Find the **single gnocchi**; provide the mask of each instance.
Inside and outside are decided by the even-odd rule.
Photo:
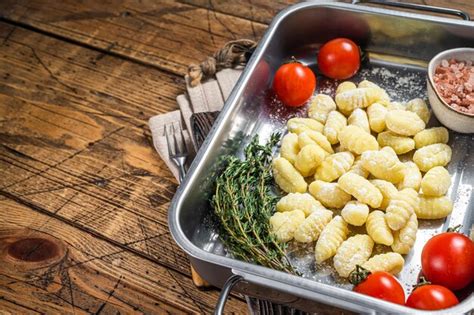
[[[362,226],[366,221],[369,214],[369,208],[366,204],[356,201],[349,201],[344,207],[341,212],[341,215],[346,222],[352,225],[357,226]]]
[[[378,101],[382,104],[384,104],[386,105],[390,103],[390,98],[387,93],[386,91],[376,84],[368,80],[362,80],[358,85],[359,88],[375,88],[380,90],[381,91],[381,95]]]
[[[319,180],[316,180],[309,185],[309,192],[326,207],[331,208],[335,208],[339,209],[343,207],[351,198],[351,196],[341,189],[340,189],[336,183],[331,183]]]
[[[319,145],[315,144],[311,144],[313,145],[308,145],[302,148],[298,154],[295,160],[295,166],[302,176],[306,177],[314,174],[317,168],[322,162],[324,160],[328,153],[322,149]]]
[[[349,170],[349,172],[352,172],[366,178],[369,176],[369,172],[364,168],[363,168],[360,156],[356,157],[353,164]]]
[[[333,213],[329,210],[323,208],[319,208],[311,213],[298,227],[294,233],[294,239],[298,242],[309,243],[317,240],[321,232],[327,224],[331,221]]]
[[[369,260],[362,264],[362,267],[370,271],[370,272],[383,271],[395,275],[401,272],[404,266],[405,261],[402,256],[398,253],[393,252],[385,253],[373,256]]]
[[[418,149],[429,145],[438,143],[442,143],[446,144],[449,140],[449,133],[447,129],[443,127],[436,127],[427,129],[421,131],[414,136],[415,146]]]
[[[270,223],[271,231],[280,242],[287,242],[293,239],[295,230],[302,224],[305,219],[305,215],[303,211],[299,210],[293,210],[295,211],[281,212],[276,212],[270,219]]]
[[[333,149],[330,142],[328,140],[322,133],[315,131],[310,130],[303,132],[298,135],[298,142],[299,148],[302,148],[307,145],[312,144],[316,144],[318,145],[327,152],[331,154],[334,153]]]
[[[356,154],[361,154],[366,151],[371,150],[378,150],[379,146],[377,140],[371,134],[366,132],[361,128],[357,126],[351,125],[342,129],[338,136],[339,141],[342,146],[348,150]]]
[[[357,126],[361,128],[368,133],[370,133],[370,128],[368,118],[366,113],[363,109],[357,108],[352,112],[348,118],[348,125],[353,125]]]
[[[364,152],[361,156],[362,166],[377,178],[385,180],[395,184],[403,180],[404,174],[405,165],[400,162],[396,154],[393,154],[384,150],[378,151],[368,151]]]
[[[299,134],[304,131],[311,130],[322,132],[324,126],[318,121],[314,119],[308,118],[302,118],[296,117],[288,120],[287,125],[288,131],[294,133]]]
[[[373,88],[358,88],[356,89],[346,90],[346,91],[336,94],[335,100],[338,108],[341,112],[348,115],[356,108],[365,108],[378,101],[381,99],[383,93],[381,89]]]
[[[366,179],[354,173],[348,172],[340,177],[338,181],[338,185],[342,190],[351,195],[355,197],[358,201],[366,204],[374,208],[379,207],[382,201],[383,197],[380,191],[371,183]]]
[[[425,101],[419,98],[414,98],[416,99],[411,100],[406,104],[406,108],[407,110],[415,113],[423,120],[425,124],[429,124],[428,123],[430,119],[430,111]]]
[[[414,212],[410,217],[406,225],[402,229],[393,232],[394,241],[391,247],[393,251],[402,254],[408,254],[410,250],[413,246],[416,240],[416,236],[418,228],[418,223],[417,216]]]
[[[378,134],[377,139],[378,142],[381,147],[385,147],[388,146],[394,149],[397,155],[405,154],[405,153],[409,152],[415,148],[415,142],[412,138],[398,135],[390,131],[386,131]]]
[[[394,231],[399,230],[405,226],[409,219],[412,214],[418,212],[419,208],[420,199],[417,192],[410,188],[405,188],[397,193],[391,200],[386,210],[386,220],[389,227]]]
[[[340,152],[331,155],[325,158],[317,169],[316,168],[315,179],[331,182],[335,180],[348,171],[352,165],[354,161],[354,157],[352,153],[348,152]]]
[[[280,155],[291,163],[294,164],[300,149],[298,139],[298,135],[297,135],[293,133],[288,133],[282,138],[281,143]]]
[[[444,218],[452,212],[453,208],[453,203],[447,196],[435,197],[426,196],[422,194],[419,199],[420,199],[419,206],[416,210],[416,214],[419,219],[439,219]]]
[[[296,210],[302,210],[305,214],[306,217],[310,215],[315,209],[323,208],[322,204],[312,196],[308,193],[289,193],[281,198],[276,205],[276,210],[279,212],[284,212]]]
[[[429,196],[433,196],[438,197],[442,196],[446,194],[451,184],[451,177],[448,171],[444,167],[438,166],[431,169],[426,173],[421,182],[421,188],[424,195]]]
[[[382,211],[376,210],[371,212],[368,216],[366,226],[367,231],[368,235],[372,238],[375,243],[381,244],[389,246],[393,244],[394,239],[393,238],[392,232],[389,227],[385,219],[385,215]]]
[[[347,123],[347,119],[340,112],[336,111],[333,111],[328,114],[328,117],[326,123],[324,127],[323,133],[331,144],[336,144],[339,142],[338,137],[339,133],[346,127]]]
[[[413,160],[421,171],[426,172],[432,168],[436,166],[446,166],[450,162],[452,154],[452,150],[448,145],[439,143],[426,146],[416,150],[413,156]]]
[[[325,124],[329,113],[334,110],[336,110],[336,105],[334,101],[330,96],[323,94],[317,94],[312,100],[308,110],[308,117],[314,119],[323,124]]]
[[[334,264],[334,268],[341,277],[348,277],[353,270],[357,267],[355,266],[364,264],[369,258],[371,256],[374,245],[374,243],[370,236],[363,234],[359,234],[349,238],[342,243],[337,250],[333,260]]]
[[[340,83],[337,88],[336,91],[336,95],[343,92],[356,89],[357,87],[353,82],[349,81],[345,81],[341,83]]]
[[[406,103],[402,102],[395,101],[391,102],[387,105],[387,107],[388,111],[399,110],[406,110]]]
[[[411,188],[415,190],[416,191],[418,191],[420,187],[422,179],[422,176],[420,171],[418,167],[414,162],[409,161],[404,163],[405,167],[403,179],[399,184],[398,187],[400,190],[406,188]]]
[[[398,192],[397,188],[390,182],[384,180],[376,179],[369,180],[374,186],[378,188],[381,193],[383,197],[382,201],[379,207],[380,209],[385,210],[389,204],[391,199],[395,196]]]
[[[319,237],[315,246],[315,255],[316,263],[320,263],[330,258],[335,255],[337,250],[344,240],[346,240],[349,233],[348,225],[341,216],[335,216],[324,228],[321,233]]]
[[[379,133],[386,129],[386,125],[385,121],[386,117],[387,112],[388,114],[388,109],[383,105],[379,103],[374,103],[367,108],[367,112],[369,123],[371,130],[377,133]]]
[[[412,136],[416,134],[425,128],[425,124],[421,118],[416,114],[412,112],[404,110],[392,110],[387,113],[386,118],[386,125],[389,130],[397,134],[405,136]]]
[[[282,190],[288,193],[295,193],[297,192],[302,193],[306,192],[307,188],[307,184],[303,177],[294,167],[289,161],[281,157],[280,157],[273,160],[272,165],[273,174],[275,181]]]

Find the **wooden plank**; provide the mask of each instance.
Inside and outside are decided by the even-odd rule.
[[[167,0],[153,1],[128,0],[112,5],[107,2],[91,0],[81,1],[67,0],[59,2],[44,0],[22,1],[6,0],[0,2],[0,17],[7,20],[22,23],[46,32],[55,34],[85,45],[91,46],[108,52],[126,56],[179,75],[185,74],[189,64],[199,62],[219,49],[229,40],[242,38],[259,39],[266,27],[262,24],[199,7]]]
[[[4,210],[0,219],[0,309],[6,309],[13,313],[50,313],[73,314],[99,313],[114,314],[120,313],[191,314],[211,313],[217,298],[217,291],[200,291],[195,288],[190,279],[181,274],[144,259],[51,217],[37,212],[10,200],[0,197],[0,207]],[[245,303],[232,297],[226,305],[226,311],[240,313],[244,313]]]
[[[182,92],[183,80],[178,77],[112,57],[20,28],[0,22],[0,86],[0,173],[0,193],[28,205],[34,205],[40,211],[52,214],[68,223],[143,255],[189,276],[188,259],[171,238],[167,225],[167,208],[177,186],[174,178],[152,147],[148,134],[147,119],[152,115],[176,109],[175,95]]]

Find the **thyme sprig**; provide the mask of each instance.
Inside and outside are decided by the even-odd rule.
[[[284,252],[284,245],[279,243],[270,231],[269,218],[274,214],[277,198],[271,193],[271,189],[273,181],[271,171],[272,149],[279,142],[280,134],[273,134],[267,144],[263,145],[258,144],[258,137],[254,137],[245,150],[245,158],[241,160],[234,156],[224,156],[224,162],[225,166],[223,171],[217,176],[214,195],[212,199],[212,205],[221,227],[221,238],[229,251],[233,256],[242,260],[259,264],[273,269],[295,273]]]

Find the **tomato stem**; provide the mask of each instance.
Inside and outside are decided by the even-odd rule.
[[[451,232],[460,233],[460,231],[462,227],[462,226],[460,223],[459,225],[452,227],[449,228],[448,227],[447,232]]]
[[[370,271],[366,269],[359,265],[356,265],[356,269],[354,271],[353,270],[349,276],[349,282],[354,285],[357,285],[364,281],[371,273]]]
[[[413,290],[417,289],[417,288],[422,286],[431,284],[431,282],[427,280],[424,276],[422,276],[419,278],[419,282],[417,284],[413,285]]]

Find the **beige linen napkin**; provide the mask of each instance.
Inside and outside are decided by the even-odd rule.
[[[172,126],[173,130],[178,133],[182,130],[189,153],[188,164],[192,161],[197,150],[190,123],[192,113],[220,111],[236,83],[242,71],[234,69],[224,69],[216,74],[217,80],[210,80],[195,87],[191,87],[187,78],[186,94],[179,95],[176,99],[180,110],[154,116],[149,119],[149,126],[152,136],[155,149],[177,179],[179,174],[178,169],[174,163],[169,158],[168,147],[164,131],[166,125],[170,132]]]

